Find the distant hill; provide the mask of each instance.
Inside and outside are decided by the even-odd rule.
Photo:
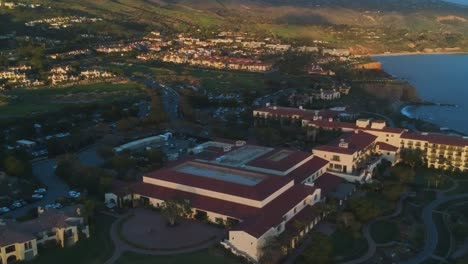
[[[70,14],[75,13],[102,17],[109,21],[109,27],[123,34],[138,34],[154,29],[170,32],[193,32],[195,28],[207,33],[216,30],[236,30],[270,36],[285,40],[310,44],[315,40],[327,42],[332,46],[343,47],[350,47],[363,52],[408,51],[421,50],[425,48],[452,47],[468,48],[468,9],[437,0],[82,0],[78,1],[62,0],[44,0],[48,5],[53,6],[53,10],[42,12],[29,13],[12,19],[22,21],[26,18],[50,16],[57,13]]]

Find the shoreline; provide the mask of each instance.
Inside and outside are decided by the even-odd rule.
[[[468,55],[468,51],[456,51],[452,52],[448,51],[442,51],[440,52],[403,52],[387,53],[373,54],[369,54],[366,56],[375,57],[395,56],[402,56],[421,55]]]
[[[406,103],[401,106],[399,110],[399,114],[411,120],[417,120],[434,126],[438,128],[440,130],[436,133],[439,133],[447,135],[452,135],[454,134],[460,136],[467,136],[467,133],[454,129],[450,127],[444,127],[438,124],[412,115],[410,110],[412,107],[427,106],[429,106],[428,105],[418,104],[408,103]],[[439,105],[429,105],[430,106],[441,106]]]

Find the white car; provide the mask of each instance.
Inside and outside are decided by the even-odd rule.
[[[44,206],[46,210],[47,209],[59,209],[63,207],[60,203],[57,203],[53,204],[49,204]]]
[[[2,207],[1,206],[0,211],[1,214],[10,212],[10,209],[7,207]]]
[[[12,207],[17,208],[19,208],[23,206],[24,205],[20,202],[22,201],[16,201],[12,203]]]
[[[35,193],[37,194],[33,194],[31,197],[31,198],[36,199],[42,199],[44,196],[41,194]]]
[[[42,194],[47,192],[46,188],[40,188],[38,189],[37,189],[33,192],[37,194]]]
[[[69,197],[74,198],[79,198],[81,195],[81,193],[76,191],[69,191],[68,194]]]

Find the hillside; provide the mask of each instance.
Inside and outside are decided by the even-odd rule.
[[[288,41],[301,42],[309,44],[316,40],[323,41],[334,47],[351,47],[366,53],[377,53],[387,51],[413,51],[430,48],[460,47],[468,50],[468,8],[461,8],[441,1],[421,0],[82,0],[78,1],[62,0],[43,0],[41,2],[54,8],[43,12],[13,11],[1,11],[5,16],[9,16],[9,22],[21,32],[21,24],[30,19],[65,14],[80,14],[104,18],[108,22],[102,27],[122,35],[140,35],[150,30],[159,30],[163,32],[192,32],[196,29],[206,32],[217,30],[237,30],[275,37]]]

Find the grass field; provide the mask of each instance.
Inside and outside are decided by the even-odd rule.
[[[106,65],[111,69],[122,69],[127,75],[132,74],[152,75],[155,80],[160,82],[169,84],[188,83],[204,89],[209,92],[220,93],[255,92],[263,92],[271,90],[278,90],[284,88],[289,88],[302,89],[309,88],[314,82],[309,75],[301,73],[293,74],[282,74],[278,71],[270,73],[257,73],[237,71],[232,71],[211,69],[191,67],[186,65],[178,65],[167,63],[155,63],[150,65],[146,64],[135,63],[131,65]]]
[[[141,95],[143,91],[138,85],[133,83],[123,84],[118,84],[98,83],[100,84],[79,85],[63,88],[45,88],[33,90],[17,89],[3,93],[2,103],[0,107],[0,117],[14,117],[27,116],[42,113],[57,111],[67,106],[75,105],[83,105],[91,103],[105,103],[113,100],[134,97]]]
[[[451,191],[446,194],[448,195],[452,195],[466,193],[468,189],[468,182],[465,178],[463,181],[459,181],[458,183],[458,187]],[[456,177],[455,179],[457,179]],[[459,177],[458,179],[460,179]]]
[[[370,227],[370,229],[371,235],[375,242],[381,244],[390,242],[395,240],[398,239],[398,229],[397,225],[393,222],[389,221],[380,221],[375,223]]]
[[[121,258],[115,264],[181,264],[192,263],[215,264],[241,264],[245,262],[233,256],[227,254],[220,249],[215,248],[211,248],[200,251],[191,253],[174,255],[164,256],[155,256],[141,255],[133,253],[128,252],[123,254]]]
[[[76,246],[65,248],[55,248],[40,250],[38,257],[27,263],[34,264],[48,264],[55,263],[78,264],[101,264],[111,256],[114,249],[114,247],[110,239],[110,227],[115,218],[105,215],[97,215],[95,226],[90,238],[79,242]]]
[[[338,262],[354,259],[359,257],[365,253],[368,247],[366,240],[362,237],[357,239],[352,236],[352,235],[348,233],[343,231],[337,230],[331,237],[333,245],[333,253],[336,260],[340,260]]]

